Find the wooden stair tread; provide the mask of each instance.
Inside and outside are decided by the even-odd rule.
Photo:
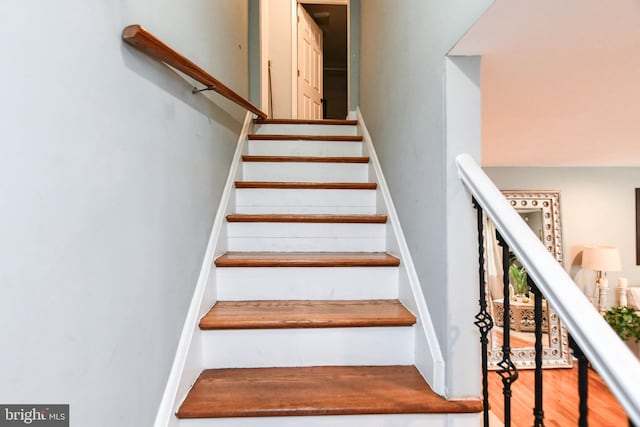
[[[351,142],[360,142],[363,140],[362,136],[344,135],[311,135],[279,134],[248,134],[248,140],[285,140],[289,141],[293,140],[318,141]]]
[[[319,214],[228,214],[226,218],[228,222],[259,222],[282,223],[387,223],[387,215],[341,215]]]
[[[220,267],[373,267],[396,266],[400,264],[399,258],[383,252],[370,253],[366,252],[264,252],[228,252],[215,260],[215,266]]]
[[[267,189],[338,189],[371,190],[375,190],[377,187],[377,183],[373,182],[292,182],[258,181],[236,181],[234,187],[244,189],[250,188]]]
[[[311,120],[289,119],[254,119],[254,124],[296,124],[323,125],[343,125],[352,126],[357,125],[357,120],[326,119],[320,120]]]
[[[397,300],[338,300],[323,301],[317,300],[282,300],[268,301],[219,301],[212,308],[200,321],[200,328],[205,330],[230,329],[260,329],[370,327],[410,326],[416,323],[416,317]]]
[[[206,370],[202,372],[177,413],[178,418],[205,418],[322,415],[394,414],[409,413],[474,413],[482,411],[481,400],[464,400],[450,401],[434,393],[414,366],[321,366],[316,367],[221,369]]]
[[[245,162],[297,162],[320,163],[369,163],[369,157],[359,156],[280,156],[256,155],[243,155],[241,159]]]

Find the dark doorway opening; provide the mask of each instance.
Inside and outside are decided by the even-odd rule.
[[[347,5],[301,4],[323,31],[323,49],[324,59],[323,63],[324,107],[324,118],[331,119],[345,119],[348,113],[348,71],[347,26]]]

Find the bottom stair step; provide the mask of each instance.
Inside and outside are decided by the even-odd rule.
[[[318,367],[220,369],[206,370],[202,372],[177,413],[178,418],[268,417],[289,416],[387,414],[468,413],[480,412],[483,406],[479,400],[466,400],[450,401],[435,394],[414,366],[328,366]]]

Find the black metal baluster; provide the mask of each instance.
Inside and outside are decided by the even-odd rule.
[[[588,427],[588,360],[580,348],[569,334],[569,345],[573,352],[573,354],[578,360],[578,383],[579,405],[579,418],[578,427]]]
[[[511,320],[509,294],[509,247],[497,230],[496,235],[498,243],[502,248],[503,254],[502,258],[503,268],[503,289],[504,301],[503,305],[504,309],[503,318],[503,331],[502,360],[497,364],[500,369],[496,372],[501,376],[503,385],[504,405],[504,427],[510,427],[511,423],[511,399],[512,393],[510,385],[518,379],[518,372],[511,359],[510,336],[510,330]]]
[[[535,341],[535,403],[533,412],[534,418],[534,427],[544,427],[543,394],[543,373],[542,369],[543,351],[542,338],[543,320],[542,295],[530,276],[527,276],[527,281],[534,298]],[[548,325],[549,319],[546,320]]]
[[[493,320],[487,310],[487,305],[485,285],[484,262],[483,210],[474,198],[473,205],[477,212],[477,222],[479,254],[479,282],[480,292],[479,303],[480,309],[479,313],[475,316],[476,320],[474,323],[479,329],[481,337],[480,337],[482,357],[482,382],[483,404],[483,412],[484,426],[489,427],[489,404],[488,381],[488,358],[487,354],[488,346],[488,335],[493,326]]]

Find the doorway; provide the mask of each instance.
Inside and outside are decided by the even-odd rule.
[[[322,118],[329,119],[343,119],[347,117],[348,109],[348,4],[329,4],[307,3],[302,0],[299,4],[322,32],[322,63],[321,72]],[[309,67],[308,59],[302,53],[302,45],[306,41],[299,35],[297,39],[298,49],[298,71]],[[299,118],[308,118],[308,110],[301,101],[301,88],[303,84],[298,79],[298,99],[297,112]],[[300,16],[298,27],[304,18]]]
[[[302,5],[298,3],[297,10],[297,117],[304,120],[315,119],[313,120],[323,119],[326,113],[324,107],[325,103],[323,85],[323,31]]]
[[[319,73],[323,84],[321,95],[322,102],[320,118],[344,119],[351,108],[357,105],[358,94],[359,18],[359,0],[250,0],[250,42],[250,66],[250,86],[253,95],[264,111],[268,112],[269,117],[280,119],[303,118],[299,115],[298,76],[298,6],[300,5],[322,31],[323,65]],[[355,15],[350,12],[353,2]],[[353,24],[354,33],[350,28]]]

